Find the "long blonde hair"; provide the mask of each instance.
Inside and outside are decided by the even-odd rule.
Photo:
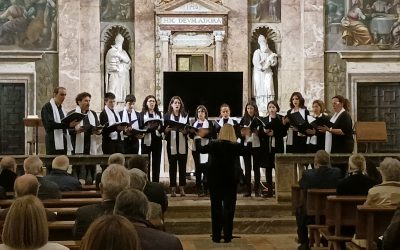
[[[36,197],[32,195],[27,195],[16,199],[12,204],[5,220],[2,237],[3,243],[10,247],[18,249],[24,249],[39,248],[45,245],[48,240],[48,230],[47,219],[45,209],[41,201]]]
[[[234,142],[238,141],[237,140],[237,138],[235,134],[235,131],[232,125],[230,124],[224,124],[220,131],[218,135],[218,139],[220,140],[224,140]]]

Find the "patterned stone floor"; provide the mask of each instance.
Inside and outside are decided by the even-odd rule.
[[[252,235],[234,235],[239,238],[235,238],[229,243],[215,243],[211,241],[210,235],[178,235],[182,243],[184,250],[208,250],[213,249],[217,250],[221,249],[238,250],[296,250],[298,245],[295,240],[297,235],[289,234],[267,234],[263,235],[259,234],[254,234]]]

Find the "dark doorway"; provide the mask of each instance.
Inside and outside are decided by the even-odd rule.
[[[24,144],[25,138],[23,119],[25,116],[25,85],[22,83],[0,83],[0,154],[8,154],[12,155],[17,154],[25,154],[25,148]]]
[[[374,143],[373,148],[373,152],[377,153],[392,152],[400,152],[400,83],[359,83],[357,93],[357,121],[385,121],[387,129],[388,139],[387,143]],[[358,145],[362,153],[362,149],[366,145]]]

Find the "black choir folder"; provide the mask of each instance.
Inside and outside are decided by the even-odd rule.
[[[169,127],[173,129],[174,130],[183,130],[190,126],[189,125],[185,123],[181,123],[173,120],[165,120],[164,122],[164,126],[167,127]]]
[[[324,126],[331,127],[334,125],[332,124],[334,123],[330,122],[330,118],[326,116],[317,117],[315,118],[311,116],[308,116],[307,119],[309,123],[312,127],[313,128],[317,129],[317,127]]]
[[[109,128],[108,129],[112,130],[117,131],[117,127],[119,126],[123,127],[127,127],[131,125],[132,124],[134,123],[132,122],[133,123],[124,122],[117,122],[115,123],[111,124],[113,125],[109,125],[109,123],[105,124],[108,126],[105,126]]]
[[[82,113],[74,112],[72,112],[62,119],[61,118],[61,122],[66,124],[68,125],[73,121],[80,121],[84,119],[87,115]]]

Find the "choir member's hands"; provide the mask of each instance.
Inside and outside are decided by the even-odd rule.
[[[265,129],[264,127],[264,132],[269,136],[274,136],[274,131],[271,129]]]
[[[325,126],[319,126],[317,127],[318,131],[324,133],[328,131],[329,131],[330,128],[328,126],[324,125]]]
[[[73,122],[72,120],[69,124],[69,127],[72,128],[77,126],[80,122],[81,121],[75,120]]]
[[[241,134],[242,135],[240,136],[247,137],[251,136],[251,132],[250,128],[246,127],[245,127],[240,130]]]
[[[289,123],[289,118],[286,116],[282,118],[282,122],[284,126],[285,125]]]
[[[164,131],[166,133],[170,133],[172,129],[170,126],[167,126]]]
[[[75,126],[74,130],[75,128],[75,133],[78,134],[84,132],[85,128],[82,126],[76,125],[78,126]]]
[[[306,134],[311,135],[315,135],[316,134],[316,130],[314,128],[312,129],[308,129],[306,130]]]
[[[117,127],[117,131],[125,131],[126,127],[127,126],[123,126],[119,125]]]

